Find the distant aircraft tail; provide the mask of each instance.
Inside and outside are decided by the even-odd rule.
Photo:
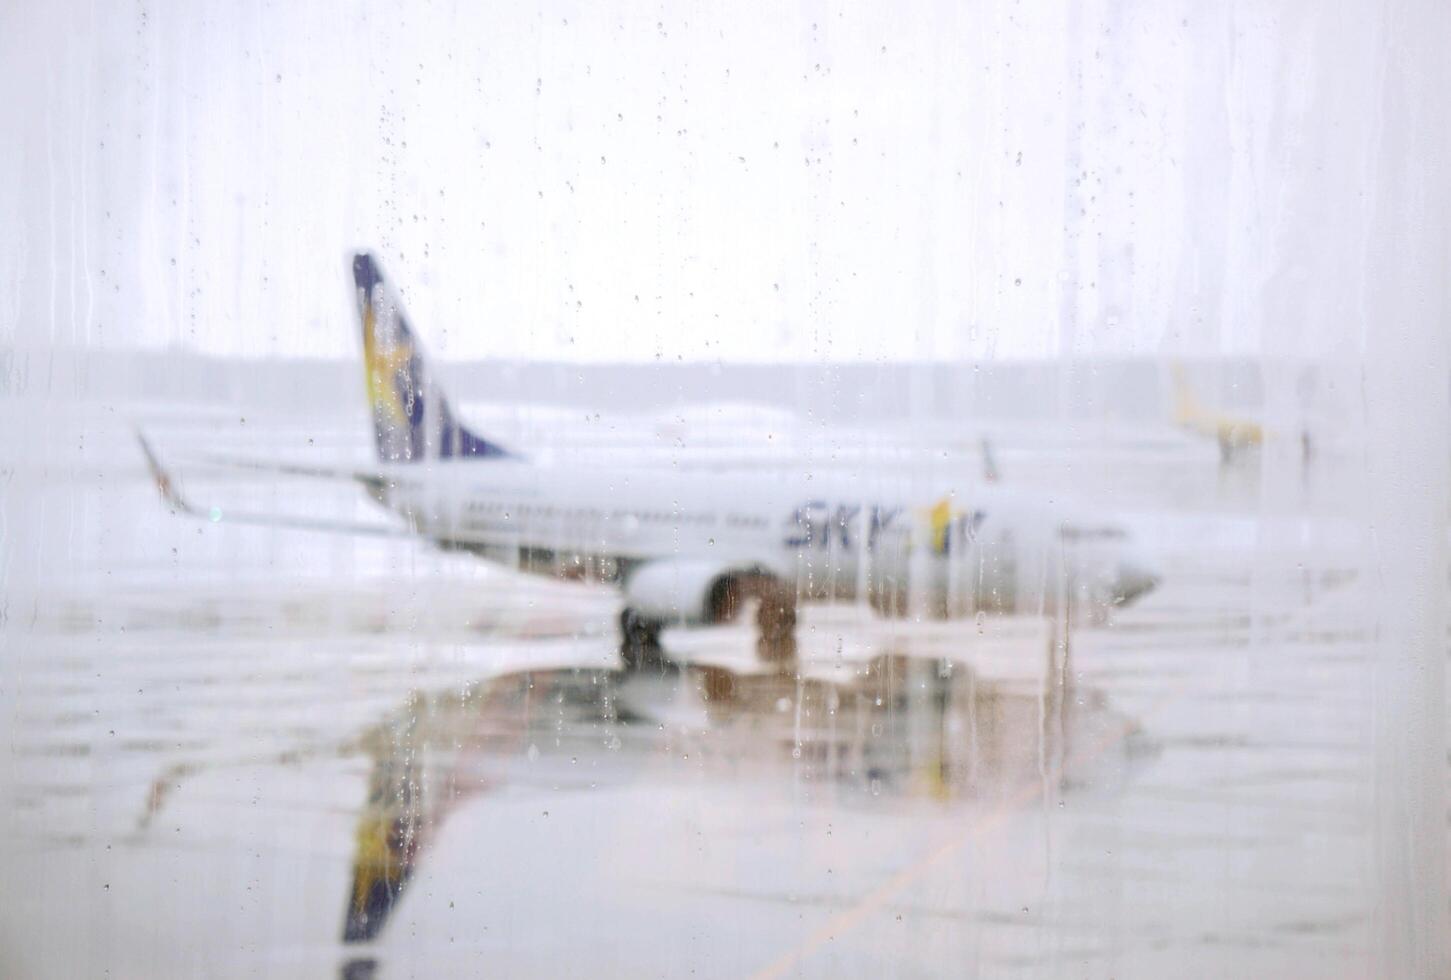
[[[1190,385],[1182,365],[1174,364],[1172,368],[1174,391],[1174,422],[1179,425],[1194,425],[1204,418],[1205,412]]]
[[[378,459],[387,462],[419,462],[431,460],[498,458],[514,455],[503,448],[474,434],[458,422],[440,386],[431,379],[421,351],[402,306],[370,252],[355,254],[352,264],[362,330],[366,387],[374,424]]]

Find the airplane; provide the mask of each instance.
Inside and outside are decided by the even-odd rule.
[[[1264,445],[1268,433],[1264,425],[1256,419],[1209,409],[1203,406],[1189,383],[1182,365],[1175,363],[1172,367],[1175,406],[1174,421],[1177,426],[1195,434],[1215,440],[1219,448],[1221,462],[1227,464],[1246,452],[1260,449]],[[1312,452],[1309,429],[1301,431],[1301,446],[1303,455],[1307,460]]]
[[[196,507],[186,499],[141,431],[137,433],[155,484],[172,512],[220,522],[363,534],[412,535],[532,573],[613,583],[622,592],[621,654],[628,666],[658,659],[660,631],[668,625],[699,626],[732,620],[749,600],[757,603],[758,655],[767,662],[792,660],[798,602],[859,599],[890,615],[956,616],[986,610],[1050,611],[1083,599],[1099,610],[1127,604],[1154,589],[1160,577],[1122,527],[1076,516],[1064,506],[995,484],[890,472],[694,472],[627,465],[593,469],[565,462],[542,463],[471,430],[459,419],[428,366],[405,311],[370,252],[351,258],[377,461],[372,467],[327,467],[238,459],[215,462],[295,476],[350,480],[403,522],[401,527],[359,524]]]

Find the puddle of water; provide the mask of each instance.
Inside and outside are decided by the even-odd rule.
[[[893,813],[908,799],[938,805],[1010,801],[1060,778],[1065,756],[1084,746],[1107,747],[1125,758],[1153,751],[1137,726],[1089,691],[1067,700],[984,679],[962,662],[884,653],[835,680],[772,672],[742,672],[716,666],[676,666],[640,671],[590,669],[510,673],[453,692],[419,695],[362,741],[373,761],[367,803],[360,814],[343,937],[347,943],[376,939],[453,811],[464,806],[486,806],[489,795],[536,799],[546,810],[559,793],[593,793],[627,785],[668,794],[710,783],[726,786],[733,808],[750,813],[756,800],[790,794],[796,805],[830,812]],[[877,855],[841,853],[840,863],[875,863]]]

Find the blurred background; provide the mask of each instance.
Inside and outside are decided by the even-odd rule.
[[[736,5],[18,4],[0,13],[5,151],[0,153],[0,798],[0,971],[9,976],[437,976],[451,973],[760,976],[1445,976],[1447,969],[1445,674],[1449,427],[1446,8],[1429,0],[1346,3],[967,3]],[[622,669],[616,588],[525,574],[409,535],[336,535],[190,519],[164,506],[134,435],[139,428],[203,504],[399,529],[354,485],[215,465],[220,454],[321,469],[375,464],[350,256],[372,250],[407,304],[416,338],[466,423],[543,464],[817,480],[925,479],[1049,500],[1129,535],[1154,560],[1157,587],[1133,604],[1079,620],[1024,607],[952,617],[888,616],[853,598],[801,606],[799,664],[780,672],[754,658],[750,621],[664,633],[670,670]]]

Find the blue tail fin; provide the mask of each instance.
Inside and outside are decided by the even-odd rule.
[[[501,447],[477,436],[458,422],[440,386],[430,378],[422,353],[400,302],[385,281],[376,261],[370,253],[355,254],[352,264],[363,337],[365,381],[375,429],[378,459],[388,462],[507,457],[514,455]]]

